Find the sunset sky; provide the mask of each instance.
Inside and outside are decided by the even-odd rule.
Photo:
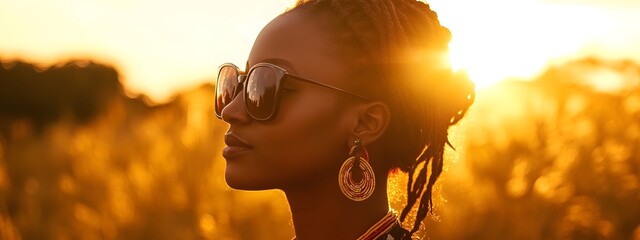
[[[7,61],[18,59],[41,64],[45,66],[69,59],[93,59],[101,63],[111,64],[118,68],[129,92],[133,94],[144,93],[159,101],[163,101],[177,90],[189,88],[214,79],[218,65],[225,62],[232,62],[243,66],[256,35],[267,22],[292,4],[295,0],[177,0],[0,0],[0,59]],[[585,56],[597,56],[609,59],[629,58],[640,62],[640,0],[434,0],[429,2],[438,13],[443,24],[451,29],[454,38],[451,44],[452,64],[457,68],[466,69],[479,87],[509,76],[533,77],[548,64]]]

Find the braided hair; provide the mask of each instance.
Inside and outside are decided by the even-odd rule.
[[[296,6],[288,11],[308,11],[329,16],[331,32],[349,63],[353,65],[352,79],[359,89],[366,89],[370,94],[390,105],[392,115],[390,125],[383,138],[388,149],[386,156],[390,172],[396,169],[408,173],[407,196],[407,204],[400,214],[400,219],[403,223],[411,209],[417,204],[418,210],[410,234],[414,234],[433,206],[432,197],[433,186],[443,170],[443,158],[445,145],[451,145],[448,139],[448,128],[459,121],[473,102],[475,96],[473,83],[465,77],[454,74],[446,60],[451,33],[448,29],[440,25],[437,15],[428,4],[415,0],[298,0]]]

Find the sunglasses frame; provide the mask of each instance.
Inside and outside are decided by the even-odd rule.
[[[217,103],[218,93],[218,86],[222,69],[226,67],[232,67],[236,72],[238,76],[237,83],[233,91],[232,102],[242,91],[243,93],[244,107],[246,112],[254,119],[260,121],[267,121],[273,119],[278,113],[280,104],[281,86],[285,78],[293,79],[328,88],[365,100],[369,101],[370,99],[361,95],[333,86],[327,84],[302,77],[290,73],[285,69],[274,64],[263,62],[256,64],[250,68],[247,74],[242,74],[243,72],[235,65],[231,63],[223,63],[218,69],[218,75],[216,79],[215,99],[214,104],[216,116],[220,119],[222,119],[222,111],[226,106],[221,109],[220,110]],[[248,109],[246,85],[247,85],[253,71],[260,67],[267,67],[274,70],[276,74],[276,86],[274,104],[268,117],[264,118],[259,118],[253,115]]]

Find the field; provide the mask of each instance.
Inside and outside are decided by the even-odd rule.
[[[213,110],[213,85],[207,85],[177,94],[171,101],[161,104],[152,103],[144,96],[128,96],[119,81],[117,71],[108,66],[87,61],[73,61],[49,68],[43,68],[20,62],[2,62],[0,69],[0,239],[290,239],[293,235],[289,211],[283,194],[277,191],[247,192],[230,190],[223,181],[224,161],[220,154],[227,125],[215,118]],[[632,62],[583,59],[550,68],[536,79],[511,79],[478,90],[478,96],[467,117],[450,131],[456,151],[448,150],[444,174],[437,185],[434,215],[428,219],[420,235],[433,239],[640,239],[640,66]],[[393,207],[400,208],[403,198],[403,175],[390,179]]]

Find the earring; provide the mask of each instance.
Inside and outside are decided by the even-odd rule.
[[[338,180],[341,191],[348,199],[355,201],[364,201],[372,195],[375,188],[375,174],[369,162],[368,154],[366,150],[362,145],[359,139],[355,139],[355,145],[350,150],[349,154],[350,156],[342,165],[339,172]]]

